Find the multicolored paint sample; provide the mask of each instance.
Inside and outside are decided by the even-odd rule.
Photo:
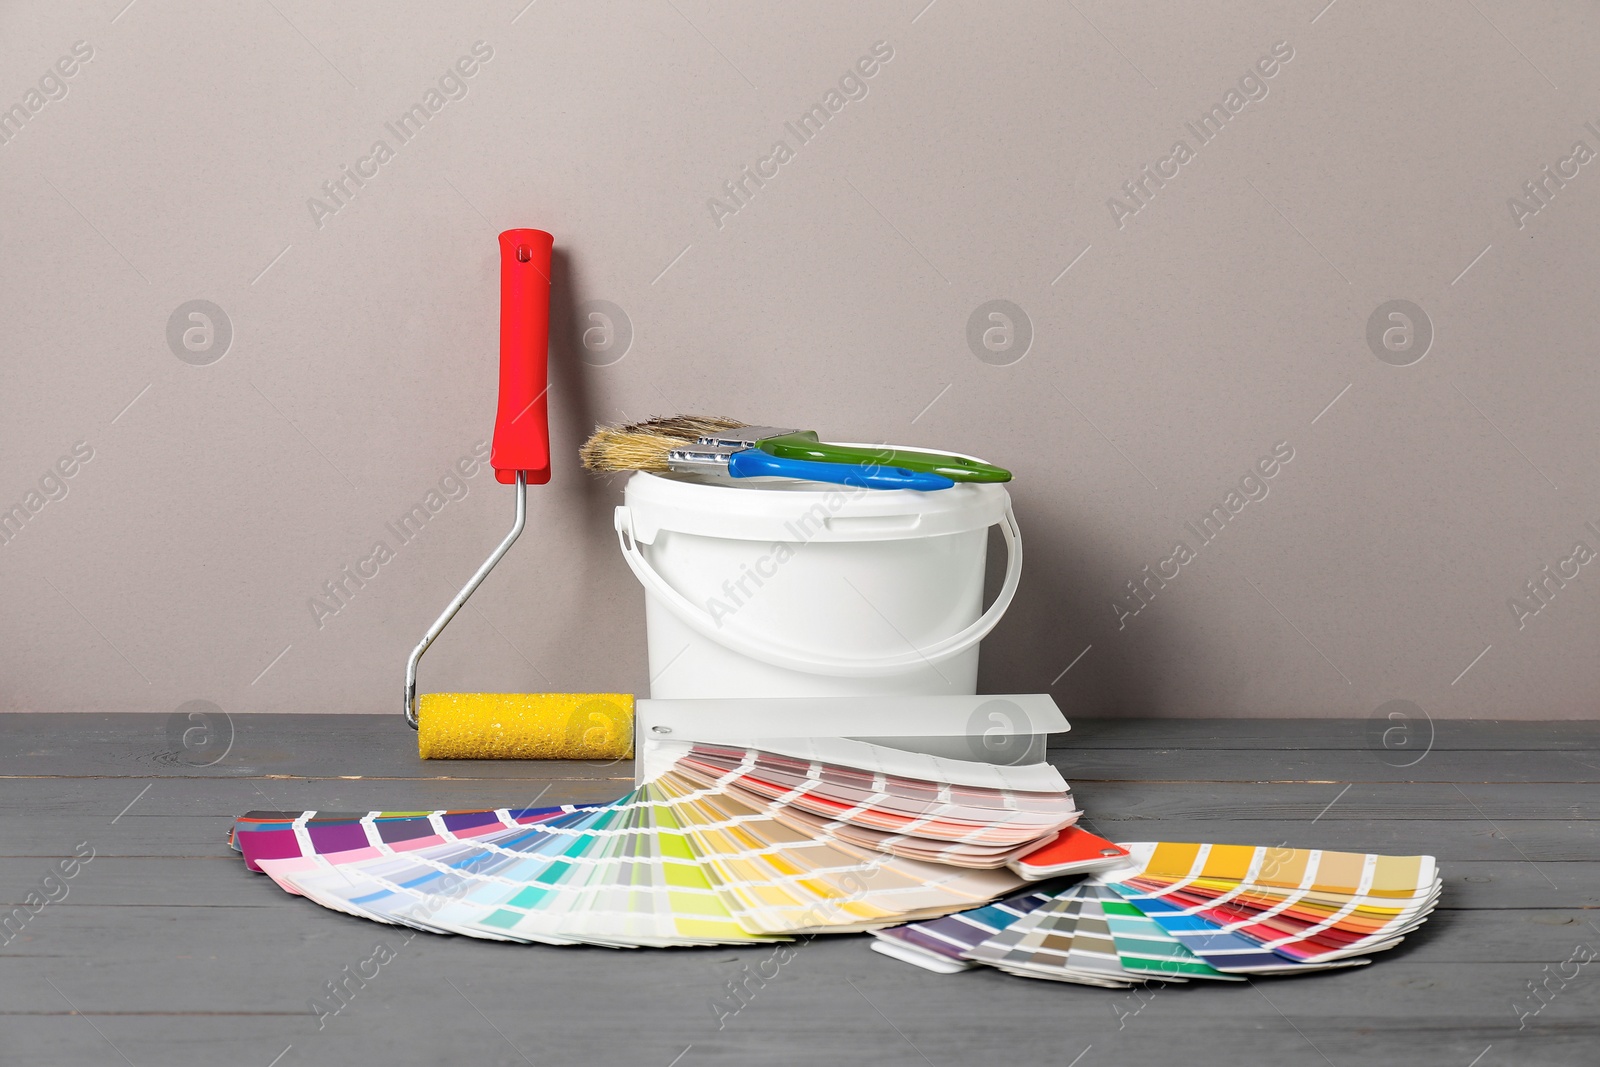
[[[1241,980],[1250,975],[1290,974],[1367,964],[1369,955],[1393,947],[1424,922],[1438,902],[1441,884],[1434,857],[1378,855],[1270,847],[1159,842],[1123,844],[1130,861],[1040,898],[1037,893],[1006,909],[994,906],[937,920],[876,932],[878,951],[945,974],[964,968],[960,964],[985,964],[1020,976],[1120,988],[1149,981]],[[982,940],[971,940],[972,930],[982,930]]]
[[[1028,879],[1006,865],[1046,845],[1056,849],[1079,815],[1065,781],[1048,766],[1013,768],[920,759],[893,750],[858,744],[861,766],[728,746],[688,745],[670,770],[611,804],[483,811],[377,812],[252,812],[236,821],[230,839],[251,869],[264,872],[287,891],[348,914],[428,931],[506,941],[622,947],[731,944],[811,934],[862,931],[966,911],[1017,891]],[[955,780],[918,778],[917,771],[954,772]]]

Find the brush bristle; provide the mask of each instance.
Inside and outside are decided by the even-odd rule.
[[[633,470],[656,471],[669,471],[668,452],[684,443],[683,439],[664,435],[600,426],[580,449],[580,458],[585,469],[597,472],[609,472]]]
[[[625,430],[660,434],[692,441],[702,436],[744,427],[749,424],[721,417],[689,415],[677,415],[669,417],[657,417],[627,426]]]
[[[617,427],[599,426],[580,449],[580,458],[585,468],[599,473],[634,470],[669,471],[668,453],[671,449],[694,441],[700,436],[742,427],[748,424],[725,418],[710,416],[678,415],[667,417],[657,417]]]

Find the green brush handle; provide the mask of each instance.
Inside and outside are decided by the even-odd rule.
[[[781,458],[838,463],[865,464],[903,468],[918,472],[938,474],[958,482],[1003,482],[1011,480],[1011,471],[980,461],[943,453],[836,444],[816,440],[814,432],[807,431],[760,440],[757,446],[764,452]]]

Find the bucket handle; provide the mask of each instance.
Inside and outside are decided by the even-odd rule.
[[[980,617],[964,629],[929,646],[889,657],[873,659],[835,658],[784,648],[716,625],[716,620],[673,588],[645,558],[634,535],[632,514],[626,504],[615,508],[614,522],[625,561],[647,591],[654,594],[679,620],[707,639],[761,662],[801,672],[854,677],[885,676],[923,665],[931,666],[957,656],[975,647],[994,627],[1007,610],[1019,585],[1022,560],[1021,534],[1008,498],[999,523],[1009,556],[1004,581],[996,599]]]

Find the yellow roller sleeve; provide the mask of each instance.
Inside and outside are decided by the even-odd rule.
[[[420,695],[418,713],[419,755],[424,759],[619,759],[632,757],[634,700],[631,694],[518,694],[444,693]]]

